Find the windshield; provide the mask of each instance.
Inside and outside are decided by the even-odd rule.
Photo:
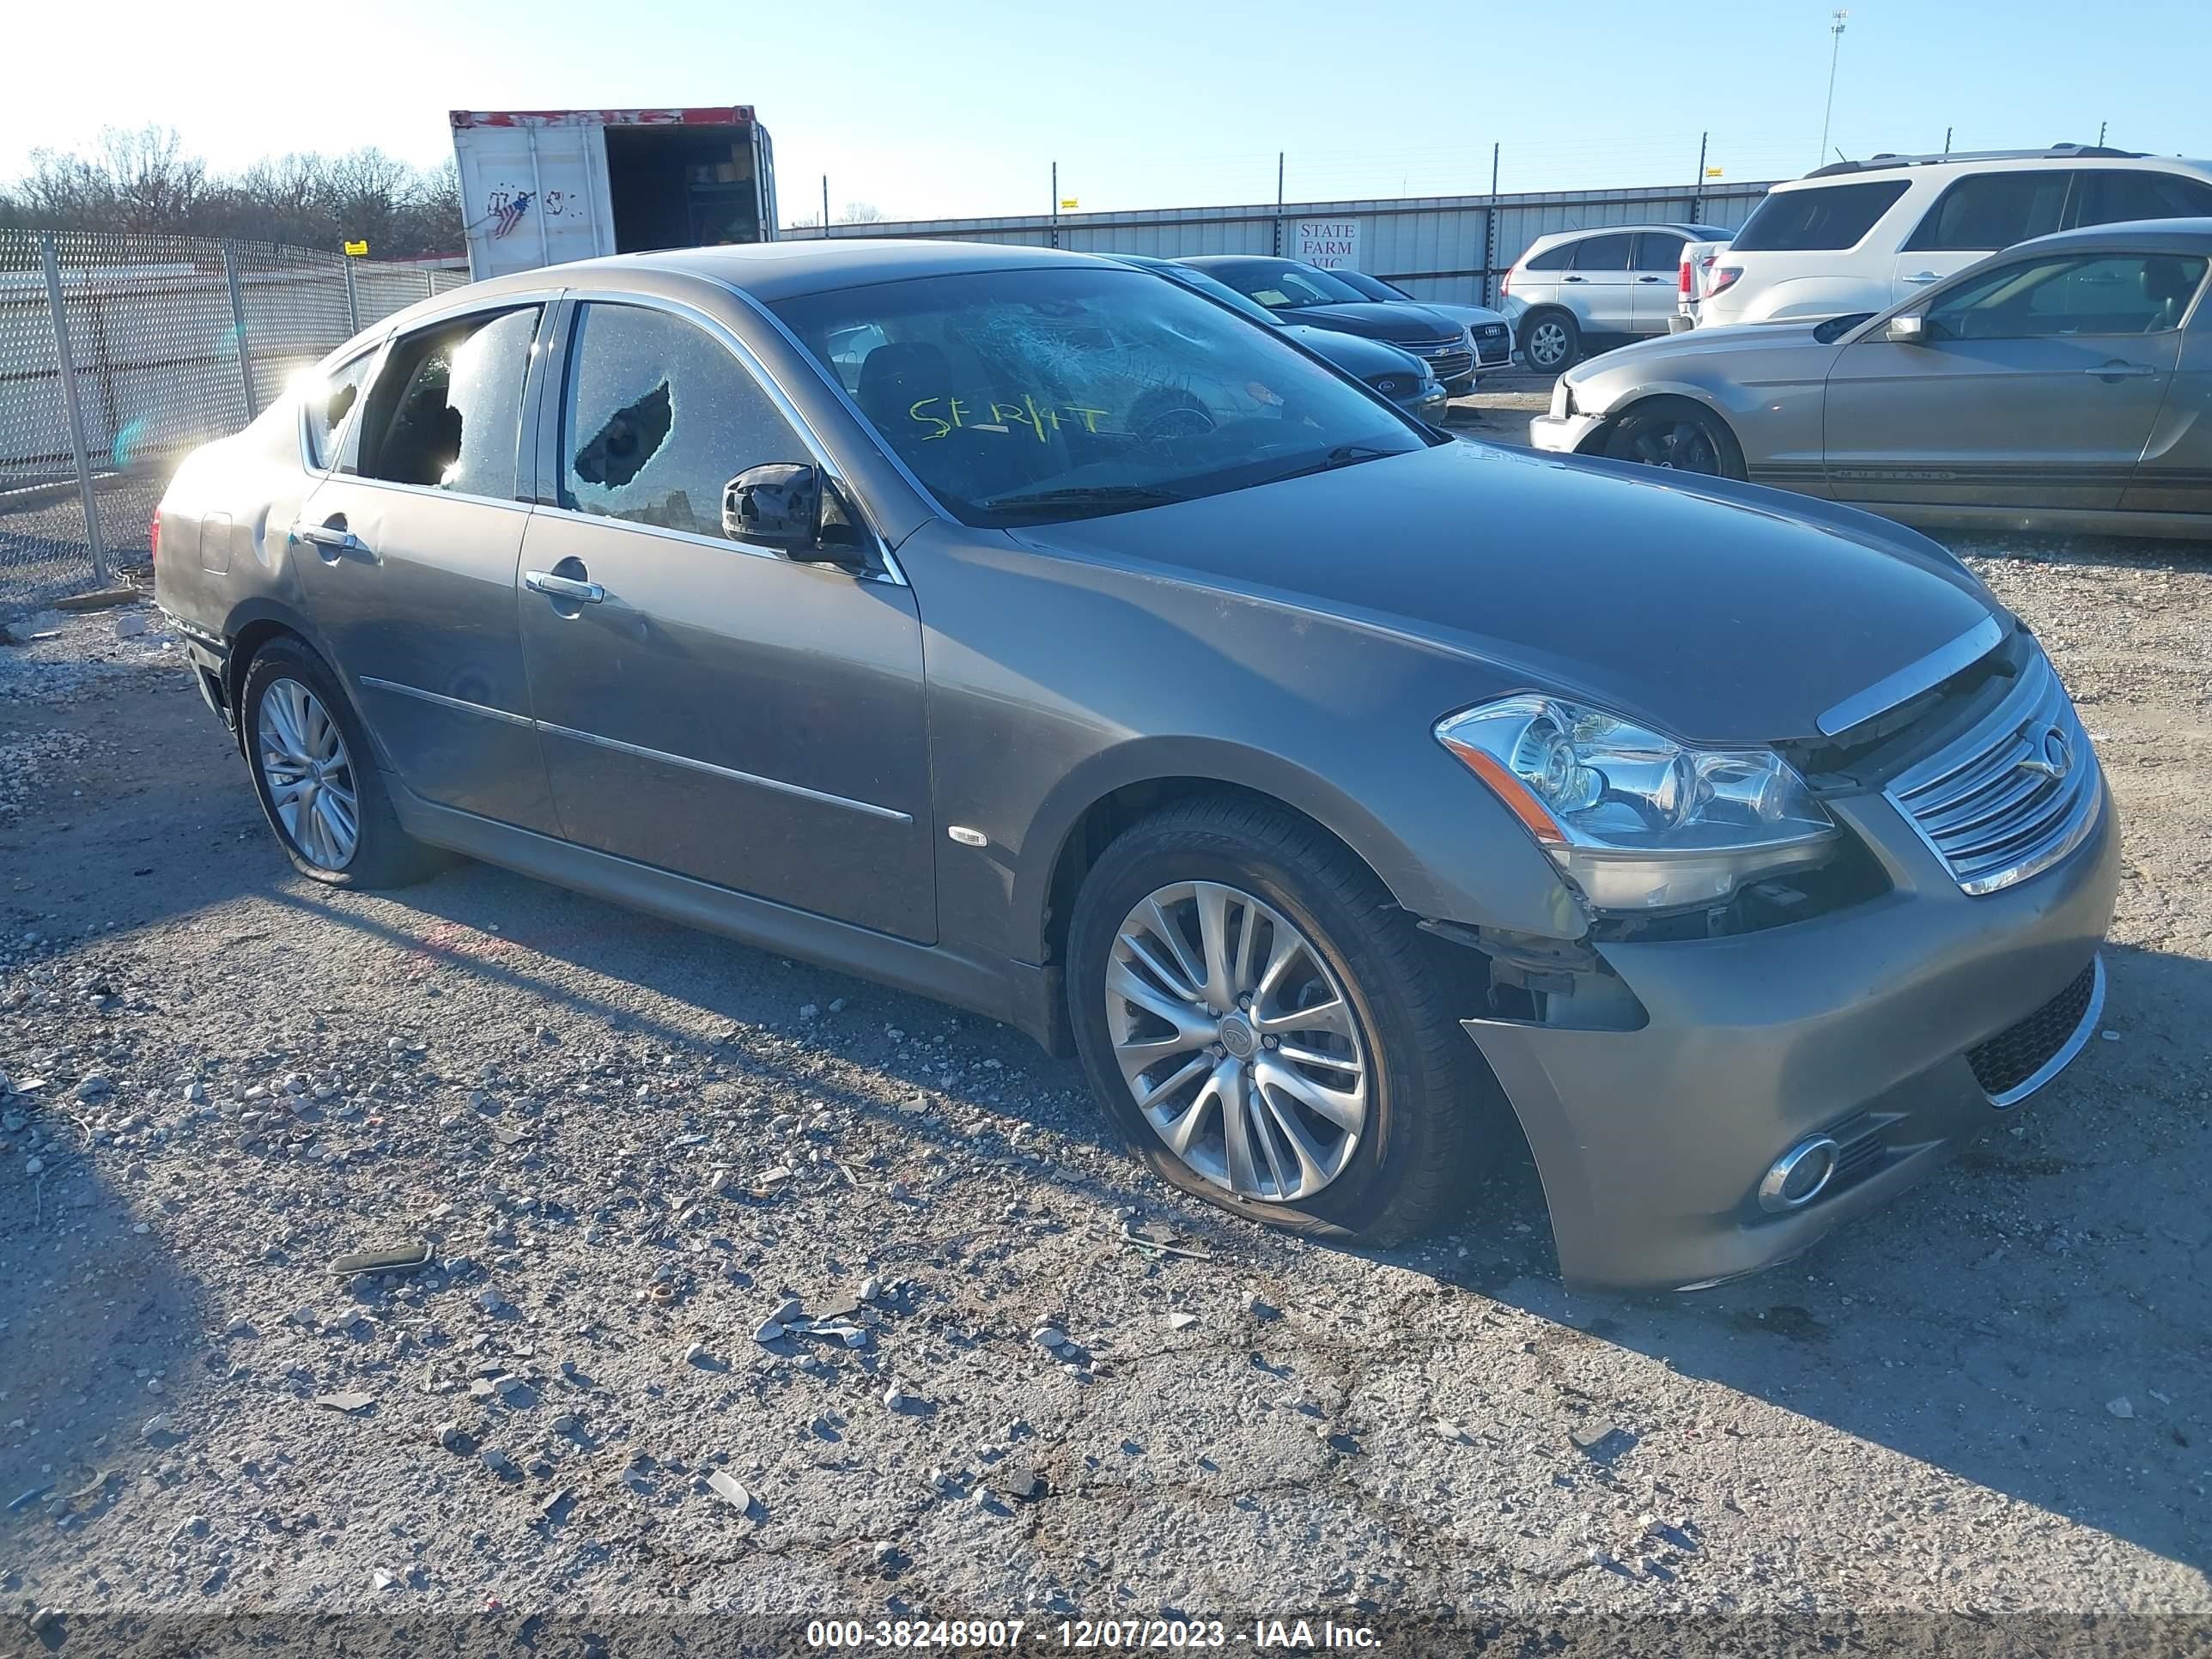
[[[1368,302],[1367,296],[1331,272],[1291,261],[1254,259],[1208,267],[1208,272],[1269,309]]]
[[[1351,287],[1372,301],[1389,303],[1404,302],[1412,297],[1393,285],[1361,272],[1346,270],[1329,273],[1339,282]]]
[[[826,371],[839,380],[884,443],[952,513],[969,525],[1004,526],[1107,514],[1224,492],[1420,448],[1429,441],[1396,412],[1279,338],[1177,285],[1131,269],[1065,267],[994,271],[913,279],[793,297],[772,307]]]
[[[1286,325],[1267,309],[1203,270],[1165,261],[1160,266],[1148,267],[1253,319],[1279,329]]]

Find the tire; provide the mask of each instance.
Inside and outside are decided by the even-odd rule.
[[[1580,359],[1583,349],[1579,325],[1571,313],[1553,307],[1532,313],[1522,323],[1520,342],[1522,352],[1530,369],[1540,373],[1563,373]]]
[[[1604,449],[1608,457],[1660,468],[1742,481],[1747,476],[1741,447],[1724,421],[1698,404],[1681,397],[1652,399],[1627,410],[1614,425]]]
[[[1105,849],[1077,895],[1069,937],[1069,996],[1078,1051],[1095,1092],[1135,1155],[1164,1181],[1245,1218],[1304,1233],[1391,1243],[1426,1233],[1463,1204],[1487,1078],[1449,1007],[1447,976],[1430,968],[1431,945],[1364,864],[1306,822],[1268,803],[1203,795],[1176,803],[1131,826]],[[1173,947],[1136,917],[1161,892],[1158,915],[1183,933],[1187,960],[1205,963],[1200,896],[1218,894],[1227,939],[1252,939],[1254,956],[1282,949],[1285,925],[1300,948],[1272,990],[1262,981],[1252,1013],[1215,1021],[1213,1043],[1190,1041],[1209,1021],[1194,1000],[1176,999],[1129,942],[1134,935],[1155,963],[1170,963]],[[1241,1170],[1230,1146],[1222,1070],[1267,1082],[1247,1095],[1249,1154]],[[1364,1061],[1358,1133],[1302,1107],[1301,1095],[1328,1098],[1337,1112],[1352,1094],[1350,1059]],[[1142,1043],[1169,1031],[1157,1061],[1127,1073],[1120,1042]],[[1176,1027],[1118,993],[1133,983],[1154,1007],[1164,999],[1192,1024]],[[1200,1070],[1181,1087],[1163,1087],[1149,1118],[1135,1091],[1168,1083],[1194,1063]],[[1334,1049],[1331,1064],[1290,1063],[1277,1042],[1302,1054]],[[1289,1120],[1304,1132],[1312,1169],[1283,1125]],[[1191,1124],[1188,1158],[1167,1138]],[[1253,1026],[1271,1024],[1284,1034],[1254,1037]],[[1298,1023],[1328,1018],[1345,1032]],[[1255,1042],[1249,1067],[1236,1054]]]
[[[248,665],[241,700],[241,738],[258,799],[277,841],[300,874],[329,886],[368,889],[398,888],[425,879],[450,862],[450,857],[405,835],[396,817],[364,729],[330,672],[314,653],[296,639],[279,638],[262,646]]]

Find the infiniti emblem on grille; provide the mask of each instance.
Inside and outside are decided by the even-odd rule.
[[[2031,731],[2021,733],[2030,743],[2031,753],[2014,763],[2016,769],[2039,774],[2054,781],[2063,781],[2070,771],[2073,762],[2063,732],[2056,726],[2044,726],[2039,734]]]

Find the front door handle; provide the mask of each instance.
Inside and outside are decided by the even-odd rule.
[[[1566,283],[1580,283],[1587,281],[1584,277],[1575,275],[1570,275],[1561,279]]]
[[[2083,374],[2108,380],[2115,380],[2125,378],[2143,378],[2157,374],[2160,371],[2154,366],[2132,363],[2114,360],[2101,366],[2083,370]]]
[[[605,591],[599,583],[533,570],[525,573],[525,585],[530,589],[548,596],[579,604],[600,604],[605,599]]]
[[[1901,280],[1906,283],[1918,285],[1929,283],[1939,280],[1938,273],[1931,271],[1923,272],[1903,276]]]
[[[293,538],[307,543],[318,548],[327,557],[341,555],[366,552],[365,545],[339,521],[326,525],[295,524],[290,533]]]

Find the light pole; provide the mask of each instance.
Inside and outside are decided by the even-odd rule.
[[[1837,9],[1832,12],[1832,53],[1822,135],[1817,165],[1826,165],[1829,149],[1829,139],[1836,76],[1840,48],[1840,38],[1846,26],[1847,10]]]

